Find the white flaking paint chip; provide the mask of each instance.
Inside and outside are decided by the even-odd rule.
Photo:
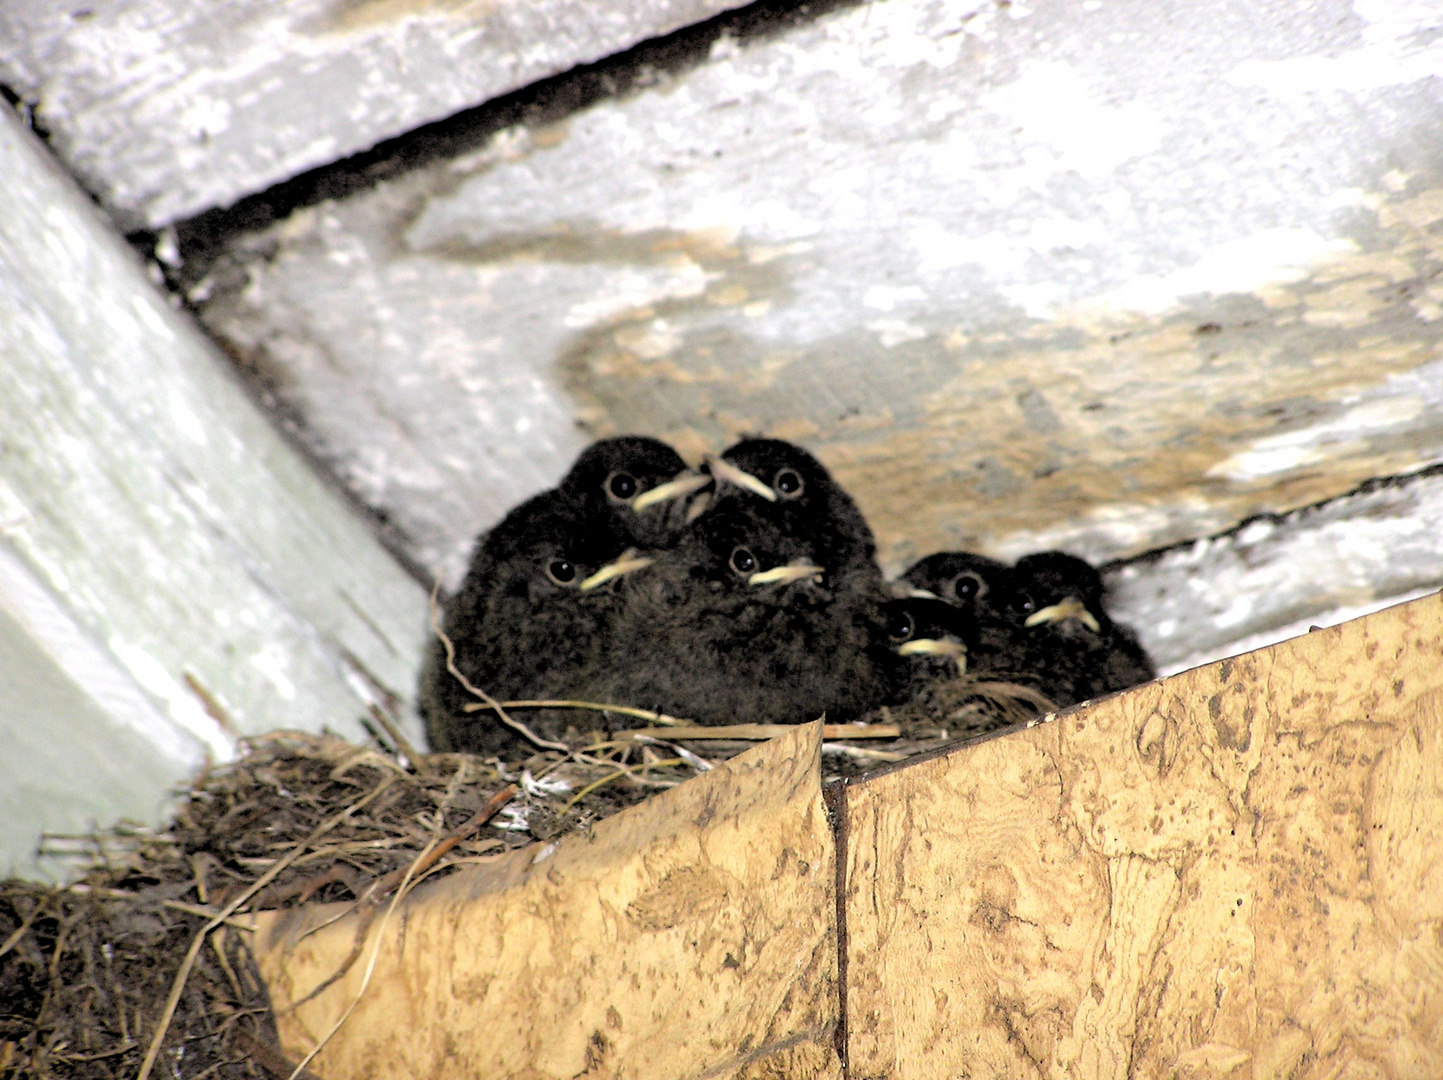
[[[1249,294],[1262,292],[1269,287],[1305,280],[1321,265],[1358,251],[1356,243],[1346,238],[1327,239],[1309,228],[1275,228],[1225,242],[1204,253],[1192,266],[1162,275],[1143,275],[1085,305],[1089,308],[1109,308],[1156,315],[1180,306],[1184,297],[1203,295]]]
[[[879,319],[867,323],[866,328],[876,334],[883,347],[889,349],[904,343],[921,339],[927,337],[927,331],[923,328],[900,319]]]
[[[270,681],[280,696],[287,701],[294,700],[297,696],[297,688],[288,675],[289,661],[284,649],[277,642],[269,642],[250,658],[250,664]]]
[[[1420,43],[1418,38],[1437,30],[1442,19],[1438,3],[1419,0],[1353,0],[1353,14],[1364,21],[1361,46],[1334,56],[1315,54],[1275,60],[1250,60],[1240,63],[1227,74],[1227,80],[1237,86],[1257,86],[1278,97],[1291,97],[1322,92],[1358,93],[1404,85],[1443,75],[1443,38]]]
[[[899,303],[919,302],[926,299],[926,293],[918,286],[902,286],[874,285],[867,289],[861,301],[865,307],[887,312],[893,311]]]
[[[982,104],[1019,125],[1019,143],[1045,146],[1056,156],[1053,162],[1031,161],[1013,172],[1031,173],[1030,184],[1038,187],[1056,173],[1074,171],[1087,178],[1097,179],[1113,173],[1123,162],[1153,152],[1168,131],[1160,115],[1149,106],[1137,101],[1111,106],[1099,100],[1078,70],[1063,61],[1030,61],[1023,64],[1019,79],[982,97]]]

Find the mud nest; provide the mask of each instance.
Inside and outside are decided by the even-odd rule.
[[[169,826],[160,832],[130,825],[81,836],[46,837],[42,853],[80,857],[84,869],[71,885],[58,887],[20,880],[0,881],[0,1077],[141,1078],[313,1077],[281,1051],[265,986],[243,941],[250,911],[337,901],[370,916],[422,880],[575,831],[757,744],[753,739],[677,741],[659,729],[596,735],[588,746],[568,753],[547,750],[514,762],[463,754],[418,755],[399,738],[363,747],[335,737],[282,732],[245,742],[238,760],[203,773],[181,797]],[[853,773],[934,748],[956,738],[1040,714],[1046,702],[983,683],[926,710],[869,716],[881,738],[853,739],[829,727],[823,767],[832,776]]]

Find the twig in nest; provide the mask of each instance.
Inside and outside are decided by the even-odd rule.
[[[700,741],[705,740],[768,740],[795,730],[795,725],[775,724],[740,724],[736,725],[676,728],[668,729],[665,734],[668,740]],[[822,738],[836,740],[863,739],[896,739],[902,731],[897,724],[824,724]],[[656,733],[645,730],[631,730],[616,733],[615,740],[636,740],[640,737],[652,737]]]
[[[398,752],[404,760],[403,764],[410,768],[418,759],[419,755],[387,713],[378,704],[372,703],[368,706],[368,711],[372,717],[383,729],[393,742]]]
[[[35,907],[14,932],[0,946],[0,957],[2,957],[18,944],[41,913],[47,907],[43,901],[36,903]]]
[[[136,1079],[147,1080],[169,1027],[190,972],[206,937],[235,913],[243,904],[267,885],[324,834],[382,794],[394,781],[394,776],[387,774],[375,789],[317,827],[308,837],[275,863],[254,883],[232,900],[197,933],[181,964]],[[60,950],[57,943],[56,954],[58,958]]]
[[[906,753],[876,750],[868,748],[856,747],[824,742],[821,746],[822,752],[861,760],[892,762],[903,760],[911,755]]]
[[[635,772],[648,769],[666,767],[687,764],[684,758],[678,758],[649,762],[639,762],[629,766],[625,766],[583,788],[564,805],[563,810],[568,810],[580,800],[597,789],[612,781]]]
[[[612,712],[645,720],[664,726],[687,726],[690,721],[659,712],[628,706],[569,699],[559,700],[519,700],[502,702],[501,706],[508,709],[523,708],[567,708],[603,712]],[[469,703],[463,707],[463,711],[470,712],[479,711],[489,706],[481,703]]]
[[[455,647],[448,635],[441,628],[438,616],[439,607],[437,600],[440,584],[439,579],[430,594],[429,614],[432,627],[445,649],[447,671],[470,693],[482,701],[496,713],[503,722],[539,747],[570,753],[570,747],[563,743],[544,739],[534,733],[525,725],[513,719],[502,705],[487,693],[473,685],[455,664]]]
[[[364,894],[360,902],[363,906],[352,951],[334,972],[302,997],[288,1005],[285,1012],[291,1012],[313,999],[347,974],[363,950],[365,937],[375,915],[375,908],[383,897],[413,877],[419,878],[448,852],[474,834],[502,809],[519,791],[512,783],[496,794],[468,821],[447,837],[427,847],[409,866],[378,879]]]
[[[378,899],[397,887],[409,875],[419,877],[451,850],[466,840],[488,822],[519,793],[516,784],[511,784],[497,793],[468,821],[432,848],[425,859],[418,859],[406,869],[394,871],[380,880],[373,894]]]
[[[429,865],[427,861],[433,850],[433,845],[428,844],[408,868],[375,934],[374,946],[360,985],[353,1000],[331,1028],[312,1050],[308,1052],[287,1080],[299,1080],[308,1065],[347,1021],[361,1000],[369,986],[378,957],[385,929],[399,903],[409,891],[408,887],[417,873],[417,868],[424,864]]]
[[[709,771],[715,767],[713,762],[679,745],[642,733],[633,734],[631,741],[645,745],[659,746],[670,750],[682,758],[700,772]]]

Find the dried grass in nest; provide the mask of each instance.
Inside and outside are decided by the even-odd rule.
[[[343,901],[374,914],[395,898],[398,887],[587,825],[703,768],[660,745],[595,746],[583,753],[542,752],[514,764],[466,755],[403,755],[326,736],[279,733],[249,742],[241,759],[199,777],[165,831],[127,828],[81,837],[48,838],[49,853],[87,851],[92,863],[77,882],[63,889],[15,880],[0,883],[0,1077],[138,1077],[149,1061],[150,1075],[187,1078],[290,1077],[296,1068],[281,1055],[265,989],[237,930],[247,927],[247,912],[315,901]]]
[[[90,865],[76,883],[62,888],[15,880],[0,882],[0,1077],[288,1078],[313,1076],[281,1052],[266,990],[242,937],[251,911],[313,902],[344,902],[374,917],[420,880],[579,829],[706,769],[773,733],[759,725],[704,733],[728,738],[676,739],[694,731],[658,728],[603,735],[582,750],[543,749],[517,763],[460,754],[416,755],[379,715],[398,748],[362,747],[334,737],[284,732],[249,741],[239,760],[207,772],[192,785],[169,827],[158,832],[133,827],[46,840],[49,853],[88,854]],[[876,713],[872,728],[827,725],[828,772],[841,776],[924,751],[974,732],[1039,715],[1049,703],[1024,687],[959,679],[911,706]]]

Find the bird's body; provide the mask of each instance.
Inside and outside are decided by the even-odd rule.
[[[1155,670],[1131,630],[1110,620],[1103,604],[1104,587],[1099,572],[1086,561],[1060,552],[1045,552],[1023,557],[1013,567],[971,552],[931,554],[904,573],[906,582],[974,613],[980,638],[971,667],[972,673],[1035,688],[1060,707],[1132,686],[1155,677]]]
[[[609,666],[614,698],[704,724],[805,722],[823,715],[842,721],[863,713],[885,697],[888,677],[884,656],[876,646],[875,614],[837,592],[811,538],[793,528],[760,499],[720,499],[701,515],[676,546],[657,555],[654,565],[622,586],[627,600],[626,631],[618,637],[619,652]]]
[[[1103,604],[1104,588],[1100,573],[1085,560],[1052,550],[1020,558],[1013,569],[1018,614],[1025,614],[1020,634],[1022,649],[1021,667],[1040,673],[1040,689],[1060,705],[1068,705],[1122,690],[1157,677],[1155,668],[1132,630],[1111,620]]]
[[[455,649],[455,666],[472,684],[498,700],[573,699],[594,700],[621,624],[624,575],[647,563],[628,554],[636,548],[674,544],[686,522],[679,498],[669,497],[637,510],[638,496],[662,489],[686,470],[676,452],[656,440],[626,437],[597,442],[581,455],[558,487],[525,502],[479,539],[463,584],[446,603],[443,629]],[[478,701],[447,668],[444,644],[433,640],[421,677],[418,699],[433,749],[492,753],[516,747],[524,740],[489,710],[466,712],[464,706]],[[553,710],[520,714],[516,717],[544,739],[600,724],[583,712]]]

